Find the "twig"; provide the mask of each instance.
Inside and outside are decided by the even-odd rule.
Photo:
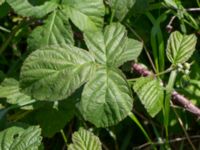
[[[171,33],[173,29],[173,28],[172,24],[176,17],[177,16],[173,16],[170,20],[167,26],[166,27],[168,33]]]
[[[172,97],[171,99],[174,105],[177,105],[182,107],[188,111],[195,115],[199,118],[200,118],[200,108],[199,108],[193,104],[185,97],[174,90],[172,93]],[[148,76],[152,75],[155,76],[155,74],[142,66],[141,64],[134,63],[132,66],[132,70],[133,70],[137,73],[143,76]]]
[[[185,137],[180,137],[178,138],[172,139],[167,142],[172,143],[183,141],[188,139]],[[150,145],[150,143],[146,143],[144,144],[143,144],[134,148],[133,149],[133,150],[137,150],[141,149]],[[163,139],[162,141],[155,142],[152,144],[157,145],[162,145],[166,143],[166,140]],[[195,136],[190,136],[190,139],[199,139],[200,137],[200,135],[193,135]]]
[[[192,113],[200,118],[200,109],[189,101],[187,98],[175,91],[172,93],[172,100],[175,105],[178,105],[182,107],[188,111]]]
[[[189,8],[185,10],[193,12],[197,11],[200,11],[200,8]]]

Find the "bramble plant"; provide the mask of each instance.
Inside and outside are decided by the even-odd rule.
[[[29,149],[33,150],[48,149],[90,150],[113,149],[120,150],[149,148],[150,149],[197,149],[199,143],[195,142],[199,137],[199,129],[193,125],[200,123],[189,112],[200,117],[199,100],[200,95],[199,44],[197,36],[200,28],[198,16],[200,1],[191,2],[195,8],[186,1],[174,0],[159,1],[155,0],[67,0],[42,0],[38,1],[28,0],[2,0],[0,4],[0,18],[3,22],[0,26],[0,59],[1,66],[0,75],[0,150],[20,150]],[[141,136],[135,135],[141,132]],[[194,136],[191,131],[196,132]],[[178,146],[173,144],[177,142]]]

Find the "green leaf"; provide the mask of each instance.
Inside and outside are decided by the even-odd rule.
[[[29,1],[31,0],[7,0],[7,1],[12,8],[13,8],[16,13],[22,16],[27,17],[33,17],[40,18],[44,16],[57,8],[58,4],[57,5],[57,0],[50,0],[52,1],[45,0],[39,2]],[[40,2],[41,2],[43,3],[41,4]],[[38,4],[39,3],[39,6]]]
[[[35,50],[40,48],[49,46],[54,45],[74,44],[73,33],[70,25],[68,21],[68,17],[65,16],[67,15],[60,10],[54,10],[54,12],[49,16],[45,22],[45,25],[40,26],[38,27],[33,31],[28,39],[28,48],[31,50]]]
[[[18,127],[14,126],[0,132],[0,149],[3,150],[23,150],[27,149],[32,150],[37,150],[41,143],[41,139],[42,137],[40,136],[41,132],[41,129],[37,126],[30,126],[29,128],[25,129],[21,128],[23,127]]]
[[[172,62],[174,64],[183,63],[187,61],[191,56],[195,50],[195,47],[197,42],[197,38],[194,34],[188,35],[182,35],[180,32],[176,31],[172,33],[171,34],[168,41],[167,48],[167,56],[171,63]]]
[[[67,45],[64,47],[53,47],[42,49],[37,50],[32,53],[25,61],[22,67],[20,76],[21,82],[21,86],[25,92],[39,100],[48,100],[52,101],[65,99],[69,96],[78,88],[85,83],[93,72],[94,67],[94,60],[92,56],[86,51],[73,46]]]
[[[33,99],[29,96],[21,92],[19,86],[19,82],[16,80],[12,78],[7,78],[1,83],[0,88],[0,98],[5,98],[8,100],[5,102],[12,104],[22,105],[27,103],[31,101],[33,101]],[[22,108],[26,109],[33,109],[33,107],[31,106],[26,106]]]
[[[82,128],[79,129],[79,130],[72,135],[72,138],[73,144],[70,144],[68,148],[70,150],[102,150],[101,143],[98,137],[93,134],[93,133]]]
[[[121,66],[123,64],[128,61],[135,60],[137,59],[141,52],[143,48],[143,43],[139,41],[132,39],[128,39],[127,42],[126,47],[122,55],[120,55],[117,61],[117,66]]]
[[[85,85],[82,95],[81,103],[80,104],[81,108],[80,110],[85,120],[89,121],[94,124],[98,127],[104,127],[111,126],[116,124],[125,118],[131,110],[133,105],[133,100],[130,88],[129,87],[123,74],[117,68],[99,67],[92,79]]]
[[[129,11],[134,5],[136,1],[137,0],[111,0],[109,4],[110,5],[112,10],[115,15],[116,18],[120,21],[122,21]]]
[[[155,115],[159,113],[163,106],[164,92],[163,88],[160,84],[160,81],[151,77],[142,77],[138,79],[137,79],[133,87],[134,90],[137,94],[142,103],[146,109],[150,116],[154,117]]]
[[[119,23],[112,23],[112,24],[106,27],[103,34],[101,31],[95,32],[86,32],[84,35],[86,43],[89,49],[93,54],[98,63],[110,65],[108,66],[117,66],[117,67],[127,61],[136,59],[140,53],[142,49],[142,43],[132,39],[128,39],[127,37],[127,33],[125,27]]]
[[[63,0],[64,11],[66,11],[66,15],[67,13],[73,23],[81,30],[83,31],[88,30],[97,30],[102,28],[103,26],[103,17],[105,13],[105,7],[103,3],[103,0]]]

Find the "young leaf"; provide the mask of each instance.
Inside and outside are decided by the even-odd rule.
[[[101,143],[98,137],[93,134],[93,133],[82,128],[79,129],[79,130],[72,135],[72,138],[73,144],[70,144],[68,148],[70,150],[102,150]]]
[[[52,14],[49,16],[45,22],[45,25],[37,27],[31,34],[29,38],[28,39],[28,49],[33,50],[35,50],[40,48],[49,46],[54,45],[74,44],[73,33],[70,25],[68,21],[68,17],[66,17],[66,14],[60,10],[54,10]]]
[[[13,8],[16,13],[22,16],[27,17],[33,17],[40,18],[44,16],[50,12],[56,9],[58,5],[57,2],[57,0],[53,0],[49,1],[45,0],[45,1],[43,0],[43,2],[45,3],[41,4],[38,2],[31,1],[30,3],[30,0],[7,0],[7,1],[12,8]]]
[[[68,14],[71,20],[79,29],[83,31],[88,30],[98,30],[102,28],[103,26],[103,17],[105,13],[105,6],[104,8],[103,0],[63,0],[64,12],[65,10],[67,15]]]
[[[136,59],[139,55],[142,49],[142,43],[138,41],[132,39],[128,39],[125,27],[119,23],[113,23],[105,28],[104,33],[100,32],[101,31],[95,32],[87,32],[84,34],[85,40],[89,50],[94,54],[95,58],[98,62],[102,64],[106,64],[110,66],[115,66],[117,67],[127,61]]]
[[[11,104],[15,104],[20,105],[27,103],[31,101],[33,101],[33,99],[29,96],[21,92],[20,93],[19,83],[18,81],[12,78],[7,78],[1,83],[0,88],[0,98],[6,98],[7,100],[6,102]],[[25,109],[33,109],[32,106],[24,106],[26,107],[22,107]]]
[[[80,102],[81,108],[80,110],[85,120],[92,122],[95,126],[100,127],[105,127],[114,125],[125,118],[131,110],[133,105],[133,100],[130,89],[123,74],[117,68],[99,67],[96,72],[92,79],[85,85],[82,95],[81,104]]]
[[[14,126],[0,132],[0,149],[5,150],[23,150],[28,149],[33,150],[37,150],[38,148],[41,144],[41,129],[37,126],[30,126],[29,128],[25,129],[18,127]]]
[[[151,77],[142,77],[138,79],[137,79],[133,87],[134,90],[137,94],[139,98],[149,114],[149,115],[153,117],[162,109],[164,96],[164,92],[163,88],[160,84],[160,81]]]
[[[21,86],[25,92],[29,94],[39,100],[52,100],[52,101],[65,99],[69,96],[78,88],[85,83],[93,72],[94,66],[94,60],[92,56],[87,51],[77,48],[73,46],[65,45],[65,47],[53,47],[42,49],[37,50],[32,53],[25,61],[22,67],[20,76],[21,82]]]
[[[114,13],[115,17],[120,21],[122,21],[126,15],[133,6],[135,4],[136,0],[111,0],[109,5],[110,5],[113,12],[111,13]]]
[[[195,50],[195,47],[197,42],[197,38],[194,34],[188,35],[182,35],[180,32],[176,31],[170,35],[167,46],[167,56],[171,63],[175,64],[182,63],[186,62],[191,56]]]

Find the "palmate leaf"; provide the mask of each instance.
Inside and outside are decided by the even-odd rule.
[[[33,50],[48,46],[55,45],[74,44],[73,33],[70,24],[69,24],[67,15],[62,11],[60,10],[54,10],[49,17],[45,21],[45,25],[40,26],[35,29],[31,34],[28,39],[28,49]]]
[[[37,126],[30,126],[29,128],[25,129],[24,129],[21,127],[14,126],[0,132],[0,149],[3,150],[23,150],[27,149],[32,150],[38,150],[38,148],[41,144],[41,140],[43,138],[39,135],[41,135],[41,129]]]
[[[6,102],[12,104],[23,105],[31,101],[33,101],[33,99],[29,96],[25,94],[20,91],[19,82],[16,80],[12,78],[7,78],[1,83],[0,88],[0,98],[5,98],[7,99]],[[22,108],[24,109],[33,109],[32,106],[26,106],[24,107]]]
[[[25,61],[22,67],[20,76],[21,82],[21,86],[25,92],[29,94],[35,98],[39,100],[52,100],[52,101],[65,99],[69,96],[78,88],[88,80],[93,71],[94,66],[94,62],[93,58],[87,51],[77,48],[73,46],[66,45],[65,47],[54,47],[42,49],[37,50],[30,55]]]
[[[131,111],[133,103],[133,99],[131,95],[131,92],[124,76],[117,68],[99,67],[101,68],[98,68],[95,74],[91,80],[85,85],[82,95],[81,104],[81,111],[85,119],[91,122],[96,125],[94,126],[100,127],[104,127],[113,125],[124,119],[128,114]]]
[[[125,27],[119,23],[113,23],[105,28],[104,33],[100,32],[101,31],[93,32],[86,32],[84,35],[85,40],[87,45],[89,49],[94,55],[98,63],[105,64],[111,66],[115,66],[117,67],[121,65],[127,61],[136,59],[139,55],[142,49],[143,44],[140,42],[133,39],[128,39]]]
[[[124,119],[128,115],[132,108],[133,99],[131,91],[124,75],[117,67],[118,67],[125,62],[137,58],[141,51],[142,47],[142,43],[126,37],[126,30],[120,23],[114,23],[105,28],[104,34],[100,32],[94,32],[93,38],[89,37],[93,35],[85,35],[87,46],[93,54],[81,49],[67,45],[64,47],[53,47],[37,50],[30,55],[25,61],[22,67],[20,79],[21,79],[21,86],[25,92],[39,100],[52,100],[52,101],[65,99],[71,95],[78,88],[85,83],[79,107],[84,118],[99,127],[104,127],[113,125]],[[105,41],[101,46],[101,40]],[[96,63],[93,57],[94,56],[96,60],[99,64]],[[102,46],[103,50],[99,47]],[[96,41],[92,40],[96,38]]]
[[[112,11],[116,14],[114,14],[116,18],[120,21],[122,21],[131,8],[133,7],[136,1],[137,0],[110,0],[109,2],[109,6],[110,4]]]
[[[167,46],[167,56],[171,63],[172,62],[174,64],[183,63],[187,61],[191,56],[195,50],[195,47],[197,42],[197,38],[194,34],[188,35],[182,35],[180,32],[176,31],[170,35]]]
[[[62,3],[64,8],[63,12],[64,10],[68,15],[73,23],[82,31],[89,30],[98,30],[102,28],[103,26],[103,17],[105,13],[105,7],[103,3],[103,0],[63,0]]]
[[[58,7],[58,0],[40,0],[39,2],[27,0],[6,0],[11,7],[13,8],[16,13],[22,16],[27,17],[33,17],[40,18],[44,16],[54,10]],[[42,5],[41,3],[42,1]]]
[[[163,105],[164,93],[163,87],[160,85],[160,81],[151,77],[142,77],[138,79],[137,79],[133,87],[134,91],[136,92],[142,104],[143,104],[150,116],[154,117],[162,108]]]
[[[101,143],[98,137],[93,134],[93,133],[82,128],[79,129],[79,130],[72,135],[72,138],[73,144],[70,144],[68,148],[70,150],[102,150]]]

